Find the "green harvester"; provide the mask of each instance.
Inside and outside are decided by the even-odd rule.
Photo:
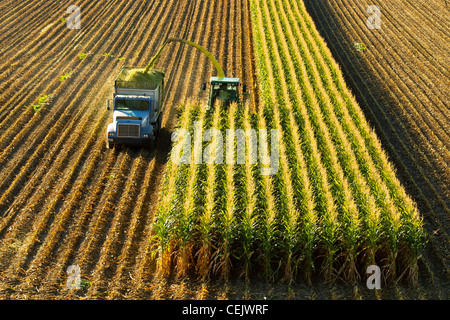
[[[190,41],[178,38],[169,38],[161,47],[155,56],[153,57],[148,65],[145,69],[147,72],[153,69],[156,62],[162,52],[167,45],[172,42],[180,42],[196,48],[205,54],[215,67],[217,71],[217,76],[210,77],[210,85],[208,97],[208,107],[213,107],[217,102],[223,107],[227,107],[232,103],[236,103],[240,104],[243,100],[240,94],[240,78],[232,78],[226,77],[222,68],[212,54],[203,47]],[[246,85],[242,85],[242,93],[248,96],[246,92]],[[207,83],[202,83],[202,91],[207,90]]]

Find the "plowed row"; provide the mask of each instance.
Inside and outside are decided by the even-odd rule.
[[[228,76],[238,77],[253,88],[252,57],[247,3],[239,1],[133,1],[111,0],[104,2],[80,1],[82,29],[70,31],[60,19],[69,16],[65,13],[70,1],[45,1],[3,2],[1,27],[0,100],[0,178],[0,243],[1,297],[14,299],[82,296],[86,298],[155,297],[159,294],[145,289],[153,282],[148,238],[148,227],[158,195],[158,189],[169,149],[171,129],[176,120],[177,107],[187,97],[196,96],[201,83],[207,81],[214,71],[208,60],[194,49],[176,44],[163,54],[157,67],[166,70],[166,89],[168,93],[163,121],[163,130],[154,149],[105,150],[104,132],[111,115],[104,106],[112,91],[113,79],[122,65],[143,66],[168,36],[176,36],[199,43],[215,54]],[[66,288],[67,268],[71,265],[79,265],[84,289],[73,293]],[[37,114],[29,106],[44,94],[51,95],[50,101]],[[72,76],[61,82],[59,77],[70,71]],[[77,58],[80,53],[89,53],[84,59]],[[168,292],[159,292],[164,297]]]

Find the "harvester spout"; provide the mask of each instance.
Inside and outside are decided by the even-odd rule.
[[[187,44],[198,49],[204,53],[214,65],[217,71],[219,79],[220,78],[224,78],[225,76],[223,70],[218,62],[210,52],[209,52],[203,47],[197,44],[190,41],[178,38],[168,38],[164,43],[158,51],[154,57],[153,56],[149,63],[145,68],[145,72],[147,72],[152,69],[153,69],[156,62],[161,54],[163,50],[170,42],[174,42],[175,41]]]

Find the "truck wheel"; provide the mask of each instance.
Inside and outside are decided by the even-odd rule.
[[[109,149],[113,149],[113,144],[111,143],[107,140],[106,141],[106,147]]]

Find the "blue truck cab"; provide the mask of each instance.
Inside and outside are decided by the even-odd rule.
[[[108,148],[113,148],[113,146],[118,144],[123,145],[148,146],[157,136],[161,128],[162,111],[164,98],[164,74],[156,70],[152,70],[153,75],[148,78],[129,81],[127,75],[137,68],[123,67],[115,81],[115,86],[114,96],[112,100],[113,116],[113,122],[108,125],[106,135],[106,143]],[[111,100],[107,99],[107,110],[111,109]]]

